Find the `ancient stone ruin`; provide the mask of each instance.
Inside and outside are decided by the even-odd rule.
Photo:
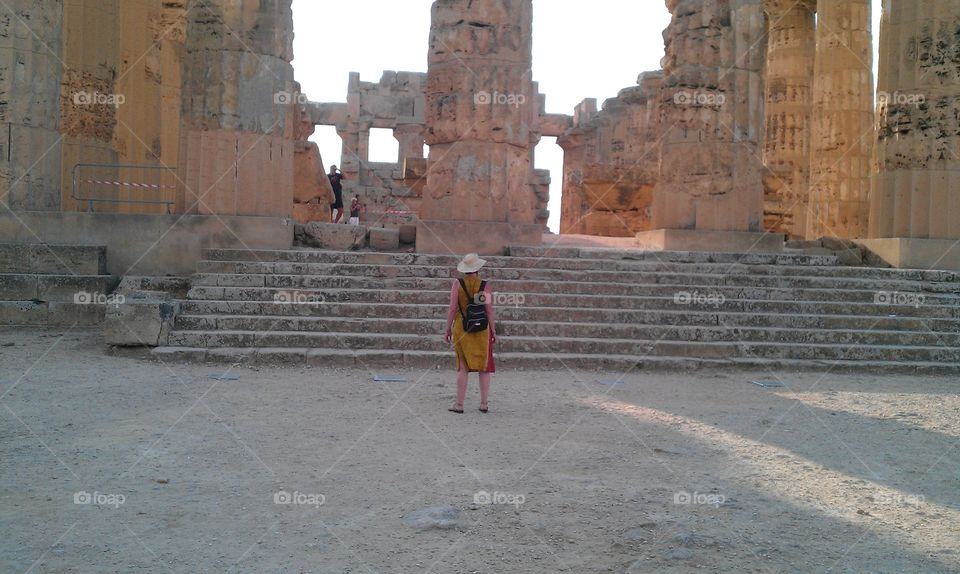
[[[528,299],[530,307],[505,312],[512,320],[540,325],[539,337],[556,337],[566,359],[587,367],[634,364],[648,353],[675,361],[849,361],[838,341],[862,334],[859,360],[894,363],[905,345],[917,369],[956,359],[956,349],[932,340],[913,320],[953,329],[956,270],[960,270],[960,195],[957,190],[960,1],[888,0],[882,16],[879,87],[873,108],[871,3],[867,0],[669,0],[662,69],[639,72],[637,82],[601,104],[586,98],[568,114],[549,113],[533,67],[533,0],[435,0],[424,71],[385,71],[378,82],[346,77],[344,102],[316,102],[303,93],[293,70],[293,1],[219,0],[11,0],[0,25],[0,117],[8,135],[0,159],[0,323],[21,324],[108,323],[111,344],[149,344],[190,356],[334,361],[336,348],[367,349],[414,366],[438,360],[441,350],[422,339],[458,255],[474,251],[491,257],[492,274]],[[333,162],[343,170],[345,204],[356,195],[367,207],[360,225],[330,223],[333,188],[325,174]],[[534,169],[535,148],[543,137],[555,137],[564,154],[562,175]],[[516,364],[541,360],[542,340],[515,331],[511,349]],[[334,126],[343,146],[340,158],[324,158],[310,138],[318,126]],[[389,130],[398,143],[397,157],[371,162],[372,130]],[[551,180],[562,181],[560,235],[545,234]],[[394,339],[371,320],[378,313],[399,317],[407,338]],[[84,307],[87,292],[123,295],[124,305]],[[877,318],[898,339],[864,324],[864,316]],[[772,344],[769,329],[790,330]],[[624,251],[592,252],[590,246],[619,247]]]
[[[427,253],[468,251],[459,238],[489,237],[477,250],[496,254],[509,245],[539,245],[546,220],[550,174],[533,168],[533,150],[543,135],[557,137],[565,152],[560,233],[634,238],[646,248],[694,248],[705,240],[718,249],[780,249],[772,238],[858,240],[895,266],[959,236],[951,184],[953,101],[957,87],[953,26],[959,8],[952,3],[891,2],[883,18],[880,87],[875,114],[873,100],[871,6],[869,0],[667,0],[672,20],[665,33],[664,70],[642,73],[636,83],[602,105],[587,99],[570,115],[547,114],[532,71],[532,0],[440,1],[434,4],[427,72],[386,72],[376,84],[349,77],[345,103],[311,103],[295,81],[292,60],[293,15],[290,0],[268,3],[219,0],[33,2],[18,0],[5,20],[7,150],[0,179],[4,206],[50,223],[80,213],[174,214],[194,216],[289,218],[289,226],[327,221],[332,193],[324,175],[326,165],[339,161],[346,178],[346,196],[361,195],[370,228],[417,228],[416,248]],[[400,147],[395,163],[369,162],[369,134],[372,129],[391,129]],[[308,139],[316,125],[335,126],[342,140],[342,158],[322,158]],[[258,240],[231,227],[242,243]],[[16,240],[19,233],[10,228],[0,239]],[[64,241],[80,237],[60,226]]]

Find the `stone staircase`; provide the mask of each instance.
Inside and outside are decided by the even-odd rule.
[[[96,325],[103,321],[110,294],[117,285],[117,280],[106,272],[106,248],[101,246],[85,246],[34,244],[0,244],[0,324],[30,326],[83,326]]]
[[[874,370],[920,373],[960,372],[960,277],[954,272],[842,267],[835,256],[622,251],[573,248],[512,248],[510,257],[489,257],[484,276],[495,283],[498,325],[498,368],[570,368],[627,371],[640,368],[724,366]],[[207,250],[166,347],[155,349],[155,355],[201,360],[288,362],[324,366],[454,368],[452,353],[442,339],[451,277],[458,258],[450,256],[361,252]]]

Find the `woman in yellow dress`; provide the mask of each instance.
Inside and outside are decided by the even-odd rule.
[[[457,358],[457,401],[448,411],[463,414],[469,372],[479,373],[480,398],[480,410],[483,414],[488,412],[488,399],[491,373],[496,372],[493,356],[493,345],[496,341],[496,333],[493,309],[493,299],[491,285],[480,278],[479,271],[487,262],[474,253],[464,257],[456,269],[464,275],[463,279],[454,280],[451,287],[447,321],[446,342],[453,343]],[[477,332],[467,332],[464,326],[468,305],[473,302],[485,304],[487,323],[487,328]]]

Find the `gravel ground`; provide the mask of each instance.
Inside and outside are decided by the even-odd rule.
[[[490,415],[478,413],[474,378],[465,415],[447,413],[454,389],[452,372],[244,367],[172,364],[106,352],[98,331],[6,329],[0,339],[0,572],[396,572],[400,573],[603,572],[960,572],[960,387],[956,378],[771,372],[669,373],[502,372],[494,376]],[[764,389],[750,380],[781,380],[788,388]],[[372,374],[403,376],[408,382],[373,382]]]

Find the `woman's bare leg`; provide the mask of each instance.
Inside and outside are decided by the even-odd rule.
[[[487,408],[490,383],[490,373],[479,373],[479,382],[481,403],[480,408],[483,409]]]
[[[469,372],[465,360],[461,358],[457,374],[457,401],[454,407],[459,410],[463,410],[467,388]]]

